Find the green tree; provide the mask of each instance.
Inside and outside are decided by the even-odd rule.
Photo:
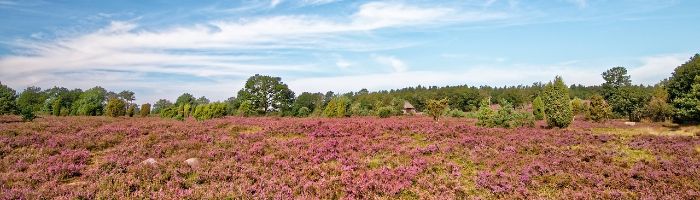
[[[134,104],[130,104],[126,107],[128,107],[126,111],[126,116],[131,117],[133,117],[135,114],[136,105]]]
[[[107,92],[104,88],[98,86],[85,91],[80,95],[77,101],[73,103],[71,112],[73,112],[77,115],[95,116],[102,115],[105,100]]]
[[[560,76],[556,76],[554,80],[549,82],[545,87],[542,93],[542,99],[544,103],[545,107],[545,118],[547,122],[548,126],[553,127],[565,128],[569,126],[572,122],[573,118],[573,114],[568,91],[568,87],[564,84],[563,80]]]
[[[433,118],[433,120],[438,121],[440,117],[444,115],[447,110],[448,105],[448,101],[447,99],[433,100],[432,99],[428,101],[427,106],[427,114]]]
[[[15,90],[5,85],[3,85],[0,81],[0,115],[12,114],[16,114],[17,113],[17,109],[16,100],[17,99],[16,92]]]
[[[175,103],[176,106],[180,106],[183,105],[188,104],[192,105],[195,104],[196,99],[190,94],[188,93],[184,93],[178,97]]]
[[[603,91],[603,95],[606,100],[610,98],[614,94],[616,93],[618,89],[623,88],[621,87],[631,86],[631,80],[629,75],[627,75],[627,71],[625,67],[617,66],[619,67],[614,67],[602,73],[602,76],[605,81],[602,85]]]
[[[194,104],[196,105],[209,104],[210,102],[211,101],[204,96],[199,97],[201,98],[196,99]]]
[[[322,114],[326,117],[344,117],[347,115],[349,106],[350,106],[350,101],[347,97],[343,96],[339,96],[332,99],[325,108]]]
[[[293,109],[297,116],[307,116],[312,112],[314,111],[310,110],[318,107],[317,103],[318,104],[322,104],[323,98],[323,94],[319,93],[314,93],[304,92],[296,98],[292,106],[292,110]],[[300,109],[304,107],[308,109],[310,113],[304,113],[300,112]]]
[[[159,99],[153,106],[153,108],[152,112],[156,114],[160,114],[162,110],[169,108],[173,106],[173,103],[165,99]]]
[[[151,104],[147,103],[143,104],[142,104],[140,112],[140,116],[142,117],[146,117],[150,114],[151,108]]]
[[[45,94],[41,90],[41,88],[31,86],[33,87],[28,87],[21,93],[20,94],[17,99],[17,106],[22,109],[20,110],[24,110],[24,108],[28,108],[32,110],[34,112],[40,111],[41,110],[43,105],[47,98]]]
[[[135,100],[135,93],[131,91],[127,90],[125,90],[123,91],[116,95],[128,103],[126,104],[129,105]]]
[[[664,121],[671,118],[674,114],[672,105],[668,103],[668,93],[666,89],[662,86],[655,89],[654,94],[651,99],[645,107],[644,110],[645,114],[644,115],[651,120],[657,122]]]
[[[244,87],[238,93],[237,98],[242,101],[248,100],[252,102],[253,108],[259,112],[265,114],[269,112],[281,112],[283,113],[291,108],[291,106],[294,101],[294,93],[289,89],[287,85],[283,83],[279,77],[273,77],[256,74],[255,76],[251,76],[246,82]]]
[[[680,97],[673,100],[673,104],[676,109],[676,113],[675,117],[677,121],[684,122],[696,122],[700,121],[700,75],[697,75],[694,82],[691,86],[690,91],[684,95]]]
[[[696,93],[695,85],[698,83],[697,76],[700,75],[700,54],[695,54],[690,60],[674,69],[672,77],[668,80],[668,84],[666,86],[669,96],[669,102],[671,102],[676,112],[674,116],[674,121],[681,123],[692,122],[697,122],[700,118],[700,107],[698,107],[698,99],[695,93]]]
[[[538,96],[533,100],[532,107],[533,115],[536,120],[543,120],[544,118],[545,113],[544,110],[545,105],[540,96]]]
[[[601,95],[595,95],[591,96],[590,103],[590,105],[586,113],[586,119],[592,120],[596,122],[601,122],[609,118],[611,114],[611,109],[610,107]]]
[[[124,116],[126,113],[126,102],[120,98],[116,98],[112,97],[113,98],[110,98],[106,106],[105,110],[105,114],[106,116],[115,117]]]

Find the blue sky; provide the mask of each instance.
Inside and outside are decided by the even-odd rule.
[[[85,89],[98,85],[114,91],[128,89],[137,92],[137,102],[152,102],[160,98],[173,99],[185,92],[219,101],[234,95],[248,77],[257,73],[278,76],[296,92],[356,91],[362,88],[373,90],[399,88],[418,85],[528,85],[537,81],[545,82],[557,75],[562,75],[568,84],[601,84],[600,72],[615,66],[627,66],[635,84],[653,84],[671,75],[672,70],[700,50],[700,11],[700,1],[662,0],[540,0],[367,1],[328,0],[154,1],[81,1],[0,0],[0,81],[20,91],[27,86],[81,88]]]

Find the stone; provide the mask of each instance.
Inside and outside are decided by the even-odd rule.
[[[200,162],[198,158],[190,158],[184,161],[184,162],[191,167],[195,167],[199,166]]]
[[[154,165],[158,162],[153,158],[149,158],[141,162],[141,164]]]
[[[635,126],[636,124],[636,122],[624,122],[625,125],[630,126]]]

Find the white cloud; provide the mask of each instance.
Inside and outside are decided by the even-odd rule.
[[[347,76],[324,77],[314,78],[304,78],[291,81],[289,84],[292,89],[316,92],[323,92],[328,91],[343,92],[356,91],[363,88],[374,90],[401,88],[420,85],[429,86],[461,85],[465,84],[477,86],[482,85],[500,86],[509,85],[518,85],[523,84],[528,85],[535,82],[546,82],[553,79],[556,74],[562,76],[567,84],[574,83],[588,85],[600,84],[602,80],[599,75],[599,71],[566,66],[548,67],[524,66],[515,67],[501,68],[482,66],[484,67],[475,67],[462,71],[445,71],[441,72],[433,71],[414,71],[371,74]]]
[[[569,1],[569,2],[574,4],[579,8],[585,8],[589,5],[588,4],[587,0],[566,0]]]
[[[369,32],[381,29],[401,27],[415,27],[419,25],[444,23],[468,19],[451,17],[454,13],[454,9],[435,6],[417,6],[401,3],[389,3],[373,2],[360,5],[358,10],[344,19],[332,19],[306,15],[294,15],[272,16],[232,20],[217,20],[191,25],[180,25],[156,29],[145,27],[135,21],[114,21],[106,27],[80,35],[49,40],[39,38],[17,41],[11,46],[23,53],[0,57],[0,79],[11,84],[17,88],[33,85],[48,87],[55,85],[74,87],[89,87],[93,85],[114,86],[118,88],[126,85],[161,90],[165,87],[168,91],[193,89],[193,84],[162,84],[147,80],[146,74],[157,73],[206,79],[210,81],[234,81],[231,77],[241,77],[256,73],[278,74],[288,72],[312,72],[320,70],[313,65],[288,63],[282,65],[273,61],[284,59],[269,53],[277,50],[288,49],[320,50],[325,49],[348,50],[385,48],[389,44],[375,44],[363,42],[354,36],[364,36]],[[78,78],[55,74],[78,73],[99,73],[99,77],[110,77],[87,82],[82,81]],[[406,66],[400,60],[388,57],[385,61],[397,71],[406,71]],[[337,67],[348,67],[352,64],[344,60],[338,60]],[[263,51],[267,52],[243,55],[235,54],[239,52]],[[143,84],[139,85],[125,84],[126,80]],[[274,0],[270,3],[275,6],[283,1]],[[479,18],[470,20],[489,20],[494,18]],[[330,3],[330,1],[312,1],[318,3]],[[225,54],[220,52],[234,52],[234,55]]]
[[[282,0],[271,0],[270,5],[270,7],[274,8],[275,7],[281,3],[282,3]]]
[[[686,62],[690,58],[689,54],[673,54],[669,55],[661,55],[645,57],[640,59],[641,64],[636,67],[629,68],[629,74],[632,80],[637,84],[656,84],[661,80],[670,77],[675,68],[680,65]]]
[[[342,69],[346,69],[352,65],[353,64],[348,61],[344,59],[341,58],[336,61],[336,66]]]
[[[390,56],[372,55],[373,59],[379,63],[389,66],[393,69],[394,72],[405,72],[409,69],[408,68],[404,62],[396,57]]]

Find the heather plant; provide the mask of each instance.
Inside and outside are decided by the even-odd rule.
[[[573,115],[572,108],[569,97],[568,88],[564,83],[562,77],[556,76],[554,81],[549,82],[544,88],[542,95],[542,99],[545,106],[545,118],[548,126],[553,127],[565,128],[569,126],[573,119]]]
[[[545,107],[541,97],[539,96],[538,96],[533,100],[532,105],[532,111],[535,119],[538,120],[543,120],[545,115],[544,108]]]
[[[151,104],[147,103],[141,105],[140,113],[139,113],[141,117],[146,117],[150,114],[151,110]]]
[[[126,114],[126,110],[125,106],[126,102],[124,100],[117,98],[110,98],[106,106],[105,110],[105,114],[106,116],[115,117],[123,116]]]

